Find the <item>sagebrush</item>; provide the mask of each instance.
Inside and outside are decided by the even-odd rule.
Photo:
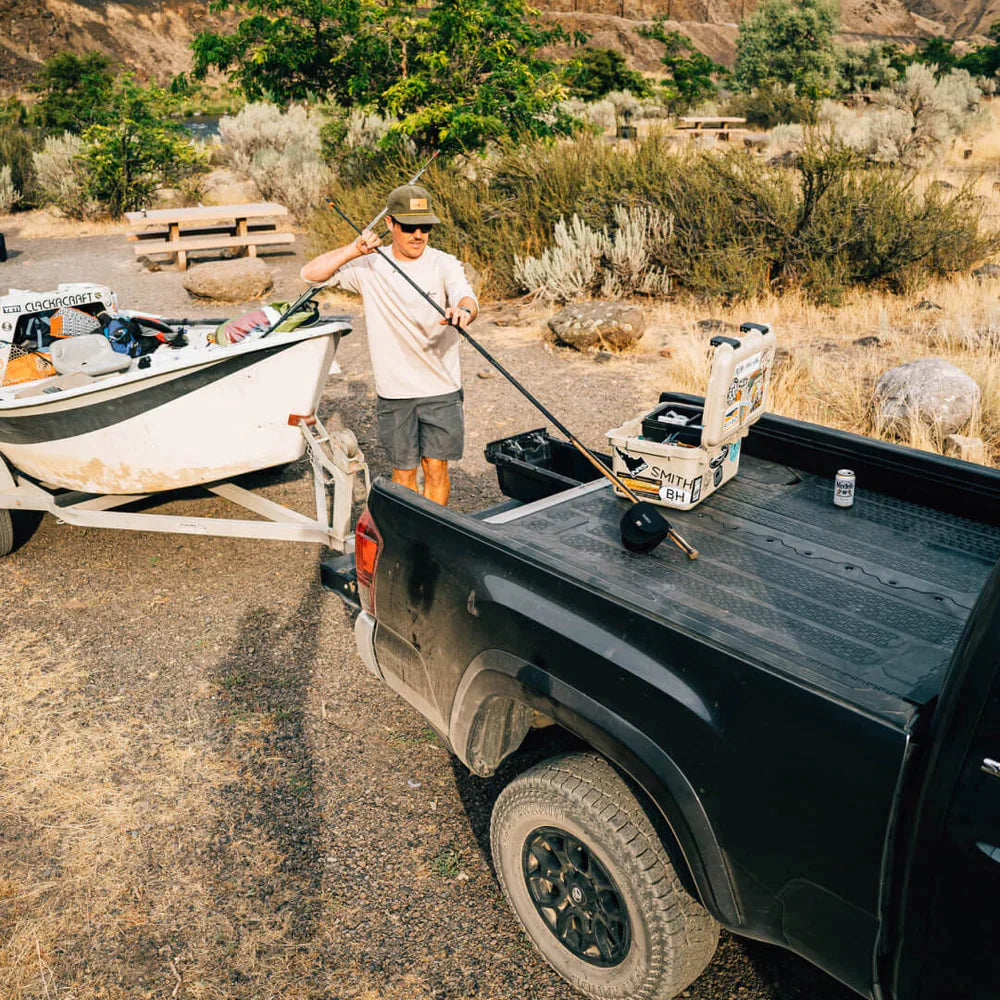
[[[234,168],[253,180],[263,199],[283,203],[295,217],[303,218],[315,207],[332,178],[332,172],[325,162],[320,135],[321,120],[318,114],[310,114],[304,107],[293,105],[285,111],[267,102],[249,103],[236,115],[222,117],[219,126],[220,137],[230,153]]]
[[[88,194],[86,170],[82,158],[83,140],[77,135],[68,132],[60,136],[51,136],[45,139],[42,149],[34,154],[34,168],[41,197],[44,203],[53,205],[69,218],[82,219],[97,213],[98,207]]]
[[[980,205],[969,186],[946,193],[937,188],[921,194],[915,187],[915,173],[885,165],[867,165],[859,154],[828,135],[813,132],[790,166],[772,165],[743,151],[675,150],[665,134],[655,133],[626,152],[589,135],[552,145],[539,144],[509,149],[470,172],[433,165],[424,178],[445,224],[434,233],[434,244],[474,264],[492,293],[509,296],[527,290],[518,269],[518,259],[541,258],[553,245],[554,226],[575,216],[594,233],[619,231],[615,210],[654,210],[672,221],[670,235],[659,243],[649,265],[670,279],[671,290],[730,300],[800,287],[817,300],[833,301],[858,284],[902,291],[916,281],[967,270],[997,247],[996,238],[980,230]],[[375,170],[360,183],[338,186],[337,200],[357,218],[370,218],[382,207],[384,194],[416,169],[414,160],[403,158]],[[351,234],[326,212],[315,217],[317,249],[347,242]]]

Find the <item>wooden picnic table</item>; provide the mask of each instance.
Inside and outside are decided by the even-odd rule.
[[[707,134],[715,136],[722,141],[728,141],[732,133],[740,133],[747,132],[746,128],[740,127],[746,125],[746,119],[742,117],[712,116],[683,116],[678,118],[675,134],[687,136],[693,139]]]
[[[258,246],[294,243],[294,233],[277,231],[276,219],[287,216],[288,209],[277,203],[258,203],[151,210],[125,213],[134,230],[126,237],[137,244],[134,249],[135,255],[170,254],[183,272],[187,266],[187,255],[189,251],[238,248],[241,253],[255,258]]]

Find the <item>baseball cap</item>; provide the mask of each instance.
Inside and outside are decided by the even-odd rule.
[[[410,224],[420,223],[431,224],[438,224],[442,221],[432,211],[431,196],[425,188],[415,185],[406,185],[395,188],[390,194],[387,201],[387,214],[398,222]]]

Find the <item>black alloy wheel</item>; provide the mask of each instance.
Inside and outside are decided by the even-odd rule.
[[[575,837],[553,826],[534,830],[525,841],[522,853],[523,872],[529,894],[540,915],[556,938],[575,956],[594,966],[611,967],[620,964],[628,953],[631,941],[631,927],[626,907],[620,891],[606,869],[587,846]]]

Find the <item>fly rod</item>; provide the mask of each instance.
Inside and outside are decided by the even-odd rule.
[[[448,318],[445,310],[426,293],[393,259],[379,248],[378,253],[389,264],[477,351],[492,365],[580,451],[602,475],[616,485],[633,501],[633,505],[622,518],[620,525],[623,544],[632,551],[649,552],[668,537],[692,560],[698,557],[698,551],[682,538],[653,504],[642,500],[610,469],[595,456],[583,443],[480,344],[470,334]],[[327,199],[327,204],[360,236],[362,232],[331,199]]]

